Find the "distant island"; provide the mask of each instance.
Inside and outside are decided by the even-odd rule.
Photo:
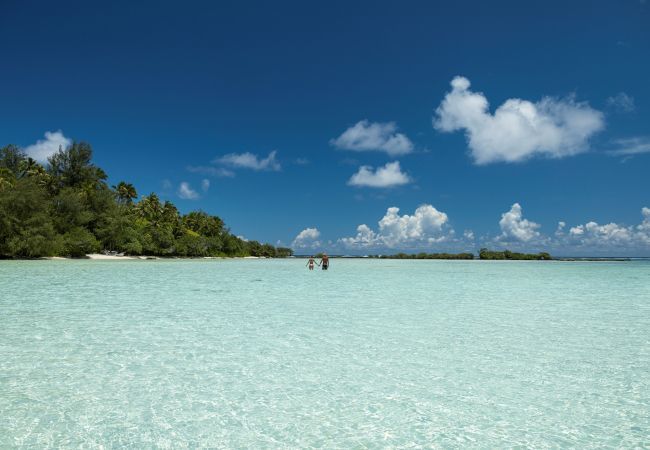
[[[484,260],[552,260],[553,258],[549,253],[543,252],[538,253],[534,254],[524,253],[512,252],[508,250],[502,251],[491,251],[485,248],[481,248],[479,252],[479,259]]]
[[[291,249],[245,240],[233,235],[220,218],[201,211],[194,211],[182,216],[171,201],[163,201],[154,193],[139,198],[133,184],[121,182],[112,187],[107,184],[107,174],[91,162],[93,149],[85,142],[76,142],[65,149],[60,148],[43,166],[28,156],[17,146],[11,144],[0,149],[0,258],[30,258],[54,256],[79,257],[98,252],[109,252],[136,255],[195,257],[215,256],[235,257],[239,256],[286,257],[294,254]]]
[[[429,253],[421,252],[412,254],[403,253],[399,253],[391,255],[369,255],[364,258],[379,259],[396,259],[419,260],[435,259],[446,260],[471,260],[476,259],[475,255],[469,252],[457,253]],[[550,260],[554,259],[549,253],[543,252],[534,254],[513,252],[508,250],[500,251],[491,251],[485,248],[479,250],[478,259],[485,260]],[[318,253],[315,257],[321,257],[323,253]]]

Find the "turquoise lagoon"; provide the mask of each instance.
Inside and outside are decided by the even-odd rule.
[[[303,259],[278,260],[39,261],[0,261],[0,447],[173,448],[219,447],[226,448],[397,448],[428,447],[441,448],[650,447],[650,262],[544,262],[333,260],[331,270],[308,272]]]

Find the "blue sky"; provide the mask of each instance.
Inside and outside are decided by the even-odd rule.
[[[650,208],[650,127],[650,3],[638,0],[559,2],[339,2],[112,2],[98,7],[87,2],[3,2],[0,11],[0,142],[16,143],[40,158],[71,138],[92,143],[96,162],[109,173],[111,183],[128,180],[143,194],[156,191],[186,211],[199,208],[222,217],[236,234],[263,241],[293,245],[300,254],[322,249],[344,253],[474,250],[482,246],[530,250],[550,249],[555,255],[606,254],[650,255]]]

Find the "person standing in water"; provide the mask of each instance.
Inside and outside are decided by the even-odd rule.
[[[314,269],[314,267],[315,261],[313,256],[310,256],[308,262],[307,261],[307,266],[308,266],[310,271]]]
[[[320,266],[322,267],[322,270],[328,270],[329,264],[329,259],[326,253],[323,253],[319,265]]]

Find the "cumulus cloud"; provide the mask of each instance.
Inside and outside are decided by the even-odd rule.
[[[375,170],[370,166],[361,166],[357,172],[349,179],[348,184],[352,186],[362,187],[385,188],[408,184],[412,180],[406,173],[402,172],[398,161],[387,163],[384,167],[379,167]]]
[[[537,155],[558,158],[572,155],[588,150],[588,139],[604,128],[604,118],[602,113],[592,108],[586,103],[576,102],[573,98],[557,99],[546,97],[535,103],[525,100],[514,98],[506,100],[493,114],[489,111],[489,103],[484,93],[470,91],[470,81],[466,78],[458,76],[451,81],[452,90],[445,97],[437,109],[433,122],[434,127],[441,132],[465,131],[471,153],[476,164],[487,164],[497,162],[520,162]]]
[[[501,234],[498,238],[498,240],[506,242],[528,242],[536,238],[540,237],[540,232],[536,230],[540,229],[540,225],[536,223],[523,218],[522,208],[519,203],[514,203],[509,211],[503,214],[499,223]]]
[[[641,224],[636,227],[639,237],[645,244],[650,245],[650,208],[646,207],[643,207],[641,213],[642,211],[643,220]]]
[[[210,186],[210,181],[207,179],[203,179],[201,183],[201,188],[203,192],[207,192],[209,190]]]
[[[36,141],[38,142],[29,146],[24,149],[26,155],[41,163],[47,162],[47,159],[60,149],[65,149],[72,144],[72,140],[64,136],[62,130],[51,132],[45,132],[45,139]]]
[[[293,248],[303,249],[312,248],[316,248],[321,246],[321,242],[319,240],[320,235],[320,231],[316,228],[304,228],[295,238],[292,243]]]
[[[569,236],[580,243],[600,247],[613,245],[618,246],[630,243],[633,237],[633,229],[614,223],[602,225],[592,221],[583,225],[579,225],[569,229]]]
[[[637,250],[639,247],[650,246],[650,208],[644,206],[641,210],[641,214],[643,218],[642,222],[636,226],[627,226],[613,222],[602,225],[594,221],[579,225],[570,228],[567,239],[563,244],[605,250],[612,248],[624,248]]]
[[[569,255],[584,254],[588,255],[607,254],[630,254],[647,253],[646,249],[650,249],[650,208],[645,207],[640,210],[643,218],[640,224],[631,226],[613,222],[604,224],[591,221],[571,227],[564,221],[558,221],[556,231],[550,236],[542,234],[539,230],[540,226],[523,218],[521,206],[516,202],[509,211],[503,214],[500,223],[502,233],[493,241],[524,250],[550,250],[554,253]]]
[[[388,208],[385,215],[378,223],[377,233],[365,224],[359,225],[355,236],[342,238],[338,241],[348,248],[375,248],[379,247],[396,248],[411,248],[417,246],[429,246],[433,244],[450,240],[455,232],[448,225],[448,217],[446,213],[439,211],[431,205],[426,204],[417,208],[413,215],[400,215],[397,207]]]
[[[185,199],[190,199],[190,200],[199,198],[199,194],[194,190],[193,190],[188,182],[184,181],[180,183],[177,193],[180,198]]]
[[[258,171],[277,171],[281,170],[281,166],[276,157],[277,155],[277,151],[271,151],[266,158],[262,158],[250,152],[240,153],[230,153],[214,160],[215,163],[222,164],[236,168],[243,168]]]
[[[413,144],[406,135],[397,132],[397,127],[394,122],[382,123],[370,122],[367,120],[361,120],[353,126],[344,131],[339,137],[330,141],[331,145],[341,149],[361,152],[366,151],[382,151],[391,156],[395,156],[407,154],[413,152]]]
[[[624,92],[620,92],[614,96],[607,98],[607,105],[615,109],[616,111],[626,113],[631,112],[635,110],[635,105],[634,98],[630,96]]]
[[[402,215],[397,207],[389,207],[374,229],[366,224],[359,225],[356,229],[356,234],[338,240],[336,244],[350,251],[368,252],[372,249],[379,250],[383,249],[413,251],[426,251],[432,248],[459,251],[481,246],[507,248],[511,250],[531,252],[548,251],[555,255],[581,255],[594,256],[599,254],[632,255],[647,255],[650,250],[650,207],[641,208],[642,221],[634,226],[615,223],[600,224],[592,220],[575,226],[569,226],[565,221],[559,221],[554,233],[542,234],[540,225],[525,218],[520,203],[514,203],[510,209],[501,216],[499,234],[477,237],[472,230],[465,230],[462,236],[457,237],[449,223],[448,215],[429,205],[422,205],[411,215],[406,214]]]

